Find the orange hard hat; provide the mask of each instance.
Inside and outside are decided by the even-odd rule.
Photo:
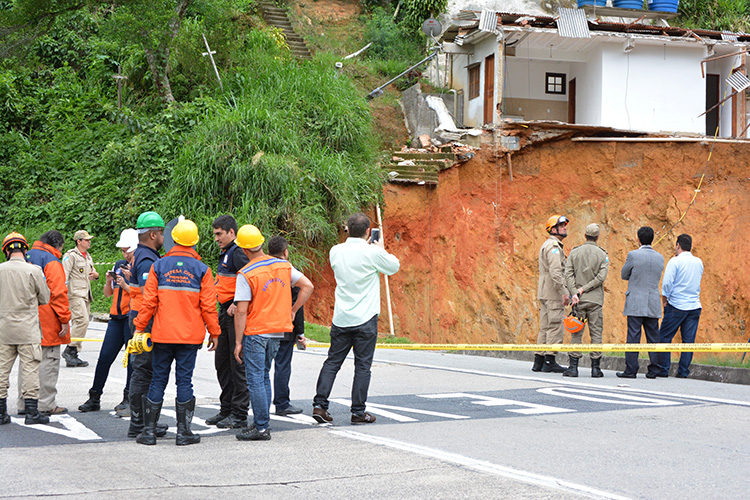
[[[546,225],[546,231],[550,234],[553,227],[563,224],[567,225],[569,223],[569,219],[563,215],[556,214],[552,216],[547,220]]]
[[[564,318],[563,323],[565,330],[571,333],[576,333],[582,331],[587,321],[587,319],[580,317],[578,313],[577,308],[574,306],[571,312],[568,316]]]
[[[28,244],[26,238],[22,234],[15,232],[10,232],[4,239],[2,243],[2,251],[7,254],[11,250],[15,250],[20,249],[24,251],[29,249]]]

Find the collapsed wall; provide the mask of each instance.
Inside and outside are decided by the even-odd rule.
[[[711,142],[576,142],[567,137],[525,147],[512,155],[512,182],[505,156],[496,156],[488,144],[470,161],[440,172],[437,186],[385,184],[383,219],[386,248],[401,259],[401,271],[390,279],[395,333],[417,342],[446,343],[535,343],[539,324],[536,298],[538,249],[547,236],[543,225],[550,215],[561,212],[571,220],[565,251],[583,243],[585,225],[596,221],[602,228],[599,244],[609,252],[609,274],[605,283],[604,342],[624,343],[627,325],[622,313],[627,285],[619,276],[628,252],[638,247],[636,230],[646,224],[656,231],[655,247],[667,260],[672,256],[677,235],[686,232],[693,237],[694,254],[703,259],[705,269],[701,297],[703,308],[697,342],[748,342],[745,323],[750,307],[750,268],[746,244],[750,237],[750,144],[716,142],[708,165]],[[308,321],[329,323],[332,311],[334,282],[330,267],[317,270],[315,296],[306,308]],[[379,331],[388,332],[388,320],[384,298]],[[705,169],[706,174],[693,206],[689,205]],[[672,232],[667,233],[689,206],[689,212]]]

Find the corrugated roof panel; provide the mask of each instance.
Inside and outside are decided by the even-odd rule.
[[[732,41],[738,41],[738,35],[732,32],[728,31],[722,31],[721,33],[721,37],[723,40]]]
[[[479,26],[479,30],[482,31],[495,33],[497,30],[498,19],[496,11],[485,9],[483,9],[480,16]]]
[[[740,92],[750,87],[750,80],[747,76],[740,72],[736,72],[728,77],[726,81],[733,87],[735,91]]]
[[[559,18],[557,22],[559,36],[571,38],[589,38],[591,37],[585,12],[581,9],[561,8],[559,10]]]

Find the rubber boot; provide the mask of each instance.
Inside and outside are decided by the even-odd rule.
[[[130,407],[130,424],[127,436],[130,438],[138,437],[143,430],[144,425],[143,404],[143,400],[145,399],[145,395],[141,393],[130,395],[129,401]]]
[[[604,377],[604,375],[600,368],[600,364],[601,358],[591,358],[591,377],[593,378],[597,378]]]
[[[128,389],[123,389],[123,399],[119,404],[114,407],[114,411],[115,411],[118,417],[122,417],[129,416],[129,393]]]
[[[191,432],[191,424],[194,413],[196,399],[194,397],[186,402],[182,402],[176,401],[177,430],[176,443],[177,446],[196,444],[200,442],[200,436],[196,435]]]
[[[137,438],[137,443],[147,445],[155,445],[157,441],[156,430],[156,426],[160,413],[163,402],[155,403],[148,399],[144,394],[143,399],[144,418],[143,416],[144,423],[143,430]]]
[[[574,357],[569,355],[569,367],[563,372],[563,376],[572,377],[578,377],[578,368],[579,358]]]
[[[540,372],[542,369],[544,365],[544,361],[545,361],[544,355],[536,354],[535,353],[534,362],[534,363],[532,367],[532,371],[535,372]]]
[[[547,373],[551,372],[556,373],[561,373],[565,371],[565,368],[557,363],[554,355],[544,355],[544,364],[541,371]]]
[[[92,389],[89,392],[89,399],[83,404],[78,407],[79,411],[84,412],[100,411],[100,403],[101,393]]]
[[[49,417],[42,415],[38,412],[38,400],[34,399],[25,399],[25,408],[26,414],[24,423],[27,425],[42,424],[49,424]]]
[[[8,424],[12,421],[7,413],[7,398],[0,398],[0,425]]]

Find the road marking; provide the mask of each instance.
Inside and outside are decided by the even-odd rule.
[[[375,408],[373,404],[368,404],[368,411],[373,414],[381,416],[395,420],[399,422],[418,422],[418,420],[413,418],[397,414],[398,413],[391,412],[384,409]],[[351,401],[346,399],[331,399],[330,401],[347,406],[351,406]]]
[[[368,402],[367,405],[368,410],[375,408],[385,410],[395,410],[409,413],[413,413],[439,417],[451,419],[467,419],[472,418],[468,416],[452,414],[421,409],[397,406]],[[350,400],[339,399],[333,401],[350,406]],[[390,413],[384,411],[383,416],[387,416],[384,413]],[[417,420],[411,419],[410,421],[415,421]]]
[[[379,362],[396,365],[455,372],[493,377],[546,383],[567,386],[571,386],[596,389],[600,389],[603,387],[598,385],[539,377],[512,375],[480,370],[441,366],[419,363],[413,363],[378,359]],[[643,389],[638,389],[630,387],[608,387],[608,389],[616,389],[624,392],[637,393],[658,396],[670,397],[705,402],[750,407],[750,401],[743,401],[708,397],[666,392]]]
[[[537,389],[538,392],[550,395],[558,396],[587,401],[626,405],[657,406],[672,406],[681,405],[684,403],[659,399],[647,398],[630,395],[619,394],[611,392],[587,390],[583,389],[561,387],[559,388],[547,388]]]
[[[460,398],[473,399],[472,404],[480,405],[489,407],[496,406],[520,406],[524,409],[509,409],[505,411],[529,415],[560,413],[575,412],[575,410],[519,401],[480,395],[465,393],[447,393],[441,394],[420,395],[418,397],[434,399],[462,399]]]
[[[442,461],[460,465],[474,470],[508,478],[514,480],[558,490],[584,495],[590,498],[613,500],[629,500],[627,497],[551,477],[511,468],[457,454],[382,437],[374,436],[347,430],[330,430],[331,433],[344,437],[434,458]]]
[[[60,435],[73,439],[81,441],[88,441],[103,440],[100,436],[93,431],[89,429],[70,415],[56,415],[50,417],[50,423],[58,423],[64,426],[64,430],[48,424],[43,424],[25,425],[25,417],[11,417],[12,422],[27,428]]]

